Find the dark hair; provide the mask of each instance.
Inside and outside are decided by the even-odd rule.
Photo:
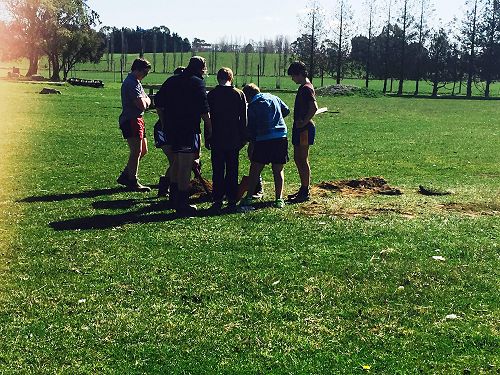
[[[192,73],[198,73],[204,69],[206,68],[206,63],[204,58],[200,56],[192,56],[189,61],[188,66],[185,68]]]
[[[307,69],[305,63],[304,63],[300,61],[294,61],[296,62],[292,62],[288,69],[288,75],[301,75],[305,77],[307,77]]]
[[[182,73],[185,69],[185,67],[181,66],[180,66],[176,68],[173,72],[174,75],[178,75]]]
[[[254,83],[250,83],[250,84],[245,85],[242,90],[246,97],[249,102],[253,97],[259,93],[260,93],[260,88],[256,85]]]
[[[145,59],[143,58],[138,58],[134,60],[134,61],[131,68],[131,71],[142,71],[146,69],[151,69],[151,63]]]
[[[218,72],[217,75],[217,79],[219,83],[223,83],[234,80],[233,79],[233,72],[231,69],[226,67],[222,67]]]

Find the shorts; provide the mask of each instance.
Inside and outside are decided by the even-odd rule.
[[[172,153],[193,153],[197,154],[200,150],[201,140],[201,134],[193,134],[189,136],[179,137],[172,137]]]
[[[145,126],[144,119],[141,117],[135,118],[124,121],[125,122],[120,123],[120,128],[122,132],[123,138],[127,139],[130,138],[137,138],[142,139],[146,138]]]
[[[160,120],[159,120],[155,123],[154,128],[154,133],[153,131],[154,136],[154,140],[155,146],[157,148],[161,148],[166,145],[170,145],[166,132],[162,129],[162,125]]]
[[[262,164],[285,164],[289,161],[288,152],[288,141],[286,137],[282,138],[253,142],[253,150],[250,160],[254,162]]]
[[[310,124],[302,128],[298,128],[294,127],[292,130],[292,145],[296,146],[301,145],[313,145],[315,139],[316,129],[314,125]]]

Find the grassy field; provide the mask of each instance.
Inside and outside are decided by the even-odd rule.
[[[264,76],[257,77],[257,67],[259,59],[258,53],[249,54],[248,75],[244,76],[244,58],[242,53],[240,57],[239,69],[236,69],[234,53],[218,53],[217,63],[214,70],[209,72],[209,76],[206,80],[208,86],[216,86],[216,70],[222,66],[228,66],[238,73],[235,84],[240,87],[247,83],[259,81],[260,86],[266,89],[271,90],[278,88],[288,90],[296,90],[296,85],[286,76],[280,76],[275,73],[275,62],[278,67],[278,54],[267,54],[266,58]],[[120,67],[120,55],[116,54],[114,58],[115,69],[108,70],[108,63],[105,55],[99,64],[77,64],[74,71],[70,71],[70,76],[86,79],[101,79],[107,84],[121,82]],[[181,54],[177,53],[175,57],[173,53],[168,53],[166,57],[166,73],[163,73],[163,54],[157,54],[156,71],[152,71],[145,80],[145,84],[161,84],[178,65],[187,65],[192,53],[184,53],[181,61]],[[28,70],[28,61],[24,59],[17,61],[9,62],[0,62],[0,76],[7,76],[7,72],[14,66],[21,68],[21,75]],[[429,95],[433,92],[431,83],[421,80],[419,91],[420,95]],[[365,81],[361,79],[347,78],[342,80],[342,84],[353,85],[365,88]],[[403,89],[404,94],[413,95],[415,90],[415,81],[405,81]],[[39,73],[45,77],[49,77],[49,73],[46,58],[42,58],[39,65]],[[382,91],[384,82],[380,80],[371,80],[369,84],[370,89]],[[439,95],[451,95],[454,84],[450,83],[439,89]],[[473,85],[473,96],[484,96],[484,88],[482,84]],[[500,83],[493,83],[490,89],[492,97],[500,97]],[[336,83],[336,79],[325,75],[322,86],[332,85]],[[125,76],[133,60],[137,55],[128,54],[127,62],[124,72]],[[392,91],[389,80],[388,92],[397,92],[399,81],[393,80]],[[465,81],[460,92],[458,83],[455,89],[455,95],[464,95],[466,91]],[[321,86],[321,77],[315,77],[314,83],[316,87]],[[199,53],[206,58],[210,65],[210,53]],[[148,53],[144,56],[153,63],[153,55]]]
[[[37,95],[43,85],[0,82],[5,123],[2,134],[0,229],[0,373],[133,374],[498,374],[500,367],[500,263],[499,240],[500,216],[499,103],[488,101],[404,99],[400,98],[319,97],[319,105],[334,111],[318,117],[317,143],[311,151],[313,182],[381,176],[404,193],[400,196],[316,191],[312,201],[278,210],[267,206],[250,213],[210,216],[207,203],[200,203],[200,217],[178,219],[154,194],[127,193],[114,184],[128,154],[116,122],[120,111],[119,84],[108,83],[104,89],[61,87],[62,95]],[[163,154],[152,148],[141,164],[141,181],[155,185],[166,164]],[[286,192],[293,192],[300,183],[292,162],[285,167]],[[446,196],[425,196],[418,193],[419,184],[454,193]],[[265,169],[265,203],[273,196],[270,170]],[[209,154],[203,153],[203,175],[210,177]],[[242,151],[240,174],[246,173],[249,165]],[[146,113],[146,122],[150,129],[157,115]],[[279,94],[292,106],[294,94]]]

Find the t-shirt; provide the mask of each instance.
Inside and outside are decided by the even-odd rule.
[[[308,82],[300,86],[297,92],[295,100],[294,109],[294,127],[296,121],[304,119],[309,111],[310,102],[316,100],[315,95],[315,91],[312,83]],[[308,123],[314,125],[314,122],[312,120]]]
[[[209,92],[207,96],[209,105],[212,125],[212,133],[211,144],[212,148],[227,150],[237,149],[243,146],[247,139],[247,105],[245,97],[242,91],[230,86],[223,86],[219,85]]]
[[[174,132],[186,136],[201,133],[200,129],[201,115],[209,112],[205,83],[202,78],[186,70],[179,75],[172,76],[165,81],[155,97],[155,103],[157,108],[163,109],[165,122],[164,129],[168,132]]]
[[[142,117],[144,112],[136,106],[134,102],[136,98],[142,97],[146,97],[146,94],[139,80],[130,72],[123,82],[121,87],[121,91],[122,111],[119,118],[119,122],[122,123],[132,119]]]

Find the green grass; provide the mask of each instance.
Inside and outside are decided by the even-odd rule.
[[[312,202],[279,210],[267,207],[251,213],[178,219],[152,194],[128,193],[115,189],[115,180],[128,154],[116,123],[120,109],[118,84],[109,84],[103,89],[61,87],[62,96],[39,96],[40,85],[0,83],[6,117],[15,119],[2,138],[2,149],[10,162],[2,174],[0,300],[0,373],[37,373],[302,374],[359,374],[367,364],[372,374],[462,374],[467,368],[474,374],[496,374],[500,368],[499,229],[500,225],[498,108],[497,102],[385,98],[318,98],[319,104],[340,112],[318,116],[317,144],[310,150],[314,182],[379,175],[404,192],[403,196],[316,196]],[[140,165],[142,182],[155,184],[166,165],[163,154],[153,148]],[[453,191],[454,195],[427,198],[417,193],[419,183]],[[299,187],[298,177],[292,162],[285,167],[287,193]],[[266,197],[272,196],[272,177],[268,169],[264,173]],[[208,152],[203,153],[204,175],[210,177]],[[249,166],[242,151],[240,173],[245,174]],[[145,120],[150,130],[156,115],[148,113]],[[294,94],[279,94],[292,106]],[[444,256],[445,262],[433,260],[434,255]],[[448,314],[457,314],[457,320],[445,319]]]
[[[244,76],[244,55],[241,53],[238,71],[236,67],[234,53],[218,53],[216,68],[211,72],[206,80],[209,86],[217,85],[216,74],[218,67],[228,66],[238,73],[235,79],[235,84],[240,87],[247,83],[259,81],[260,86],[269,90],[278,88],[286,90],[296,90],[296,85],[287,76],[276,77],[275,68],[278,64],[278,54],[267,54],[266,58],[264,76],[257,77],[257,69],[259,58],[258,53],[249,54],[248,73]],[[105,55],[98,64],[87,63],[83,64],[77,64],[74,71],[70,72],[70,76],[86,79],[101,79],[107,84],[121,82],[120,69],[120,55],[115,53],[114,58],[115,69],[108,72],[108,64]],[[175,59],[173,53],[168,53],[166,60],[166,73],[163,72],[163,55],[158,52],[157,57],[156,71],[150,73],[144,82],[148,84],[161,84],[177,66],[187,65],[192,53],[184,53],[181,61],[181,54],[177,53]],[[28,62],[25,58],[17,61],[0,62],[0,71],[5,71],[5,77],[12,66],[21,67],[21,75],[28,70]],[[420,95],[432,95],[432,83],[421,80],[419,91]],[[365,88],[365,79],[357,79],[347,78],[342,80],[342,84],[354,85]],[[415,81],[405,81],[402,92],[407,95],[413,95],[415,90]],[[40,61],[39,68],[39,73],[45,77],[49,77],[47,60],[44,56]],[[383,80],[371,80],[368,87],[381,92],[383,88]],[[491,97],[500,97],[500,83],[492,83],[490,90]],[[439,89],[439,95],[451,95],[454,84],[450,83]],[[472,87],[473,96],[484,96],[484,88],[480,85]],[[124,69],[124,75],[128,71],[133,60],[138,55],[128,54],[127,59],[127,65]],[[389,81],[387,91],[397,93],[399,81],[394,79],[392,89]],[[336,84],[336,79],[332,77],[324,77],[323,86]],[[459,84],[456,85],[455,94],[460,95],[465,95],[466,90],[465,81],[459,94]],[[201,51],[200,55],[204,56],[210,65],[210,53]],[[321,86],[321,77],[315,77],[314,82],[315,86]],[[144,57],[153,63],[153,53],[147,53]]]

